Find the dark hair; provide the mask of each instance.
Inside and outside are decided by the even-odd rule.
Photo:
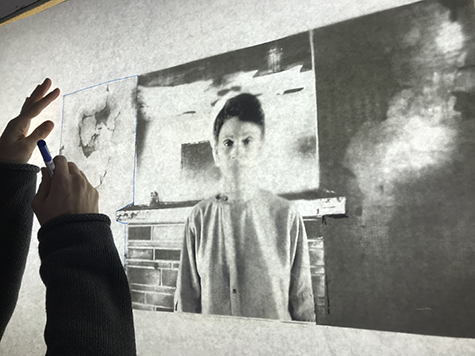
[[[225,122],[230,119],[236,117],[239,121],[250,122],[257,124],[261,129],[262,136],[265,132],[265,116],[260,102],[256,96],[248,93],[243,93],[227,100],[223,107],[218,114],[214,122],[213,129],[213,133],[215,141],[218,141],[219,133]]]

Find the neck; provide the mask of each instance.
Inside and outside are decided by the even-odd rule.
[[[258,188],[253,179],[234,179],[230,180],[226,179],[224,181],[222,192],[223,190],[223,195],[227,196],[231,200],[247,200],[253,197],[257,191]]]

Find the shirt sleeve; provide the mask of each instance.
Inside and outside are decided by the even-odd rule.
[[[31,207],[31,202],[35,194],[36,182],[36,175],[40,168],[27,164],[17,164],[0,162],[0,169],[0,283],[0,340],[15,308],[30,246],[33,217],[33,211]]]
[[[289,311],[293,320],[306,321],[315,322],[316,319],[312,286],[307,238],[305,228],[301,217],[298,213],[294,219],[291,230],[291,237],[295,243],[295,252],[291,270],[290,293],[290,299]]]
[[[104,214],[74,214],[72,215],[62,215],[52,219],[42,226],[38,233],[39,245],[39,253],[41,260],[40,275],[46,287],[46,306],[47,320],[44,336],[47,347],[47,355],[125,355],[136,355],[135,336],[130,292],[126,276],[115,245],[110,227],[110,219]]]
[[[177,288],[175,294],[175,311],[184,312],[201,313],[201,290],[200,277],[197,270],[196,259],[196,230],[191,225],[189,217],[185,224],[185,229],[183,245],[181,250],[180,267],[177,280]]]

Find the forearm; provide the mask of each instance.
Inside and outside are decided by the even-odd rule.
[[[47,355],[82,355],[89,354],[112,355],[136,355],[135,342],[130,293],[126,276],[114,243],[110,228],[110,221],[107,216],[99,214],[77,214],[60,216],[46,223],[40,230],[38,236],[40,243],[39,248],[41,263],[40,273],[47,290],[46,295],[47,323],[45,331],[45,339],[47,346]]]
[[[16,305],[30,245],[33,214],[31,207],[31,202],[35,193],[36,183],[37,167],[27,164],[13,164],[0,162],[0,246],[0,340],[12,315]]]

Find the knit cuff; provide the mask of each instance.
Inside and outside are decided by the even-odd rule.
[[[50,230],[54,228],[59,227],[65,224],[77,222],[104,222],[110,226],[111,222],[109,217],[107,215],[96,213],[88,213],[84,214],[67,214],[61,215],[51,219],[44,224],[40,229],[38,233],[38,239]]]
[[[26,171],[38,173],[41,170],[37,166],[29,164],[10,163],[6,162],[0,162],[0,169],[17,170],[22,171]]]
[[[38,232],[39,248],[39,253],[42,260],[51,254],[65,249],[74,248],[87,244],[94,249],[98,248],[100,249],[104,246],[114,245],[113,239],[110,228],[110,220],[108,216],[101,214],[65,214],[52,219],[42,226]]]

